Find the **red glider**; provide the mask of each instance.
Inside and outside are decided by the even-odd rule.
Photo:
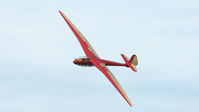
[[[99,57],[92,47],[86,39],[82,34],[72,23],[60,10],[59,12],[66,22],[72,31],[79,41],[87,57],[85,57],[79,58],[74,60],[73,63],[82,66],[96,66],[108,79],[117,90],[127,102],[131,107],[132,105],[129,99],[119,83],[115,77],[112,73],[106,66],[123,66],[130,67],[133,71],[137,72],[136,65],[138,64],[137,57],[138,56],[134,55],[129,59],[123,54],[121,54],[122,58],[124,59],[125,63],[120,63],[106,60],[99,58]]]

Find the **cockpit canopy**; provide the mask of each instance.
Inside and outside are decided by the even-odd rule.
[[[85,62],[83,61],[89,61],[91,59],[89,57],[84,56],[80,57],[76,58],[76,60],[83,62],[81,61]]]
[[[80,58],[76,58],[73,62],[74,64],[82,66],[92,66],[94,65],[90,62],[90,58],[88,57],[78,57]]]

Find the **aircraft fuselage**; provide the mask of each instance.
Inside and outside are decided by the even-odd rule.
[[[93,66],[93,64],[91,63],[89,58],[87,57],[83,58],[78,58],[73,61],[74,64],[82,66]],[[126,64],[112,61],[101,59],[100,58],[100,62],[104,63],[106,66],[124,66],[128,67]]]

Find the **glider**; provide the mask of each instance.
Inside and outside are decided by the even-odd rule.
[[[122,63],[110,61],[99,58],[99,57],[95,51],[87,40],[82,34],[72,23],[60,10],[59,12],[66,22],[74,34],[77,38],[81,45],[86,55],[86,57],[84,57],[78,58],[73,61],[73,63],[82,66],[96,66],[108,79],[117,90],[130,106],[132,106],[132,104],[129,99],[128,97],[115,77],[112,73],[106,66],[124,66],[129,67],[135,72],[137,72],[136,65],[138,64],[137,57],[136,55],[132,55],[132,57],[130,59],[123,54],[121,54],[122,57],[125,62],[126,63]]]

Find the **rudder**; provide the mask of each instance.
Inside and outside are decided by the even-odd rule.
[[[134,64],[136,67],[138,64],[137,56],[136,55],[132,55],[131,60],[130,58],[129,63]]]

